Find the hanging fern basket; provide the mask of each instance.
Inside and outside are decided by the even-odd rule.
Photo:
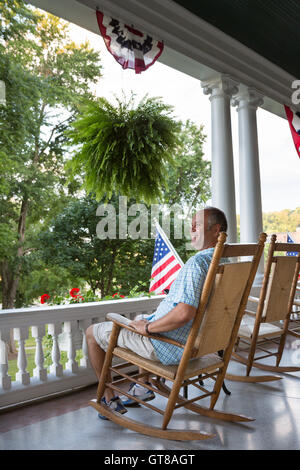
[[[73,170],[84,176],[86,191],[95,193],[98,201],[105,195],[108,199],[113,192],[149,203],[157,201],[161,197],[162,189],[166,184],[166,163],[176,164],[173,157],[177,142],[177,137],[180,126],[171,116],[172,107],[164,104],[157,98],[145,98],[134,108],[133,98],[124,103],[117,99],[117,106],[113,106],[104,97],[85,105],[77,119],[73,124],[73,129],[70,136],[74,144],[80,146],[71,163]]]

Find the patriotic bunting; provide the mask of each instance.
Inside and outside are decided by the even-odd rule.
[[[300,112],[296,112],[292,111],[289,107],[285,105],[285,110],[286,114],[290,127],[295,147],[299,157],[300,159]]]
[[[99,11],[96,11],[98,25],[102,36],[108,50],[113,56],[117,62],[121,65],[123,69],[134,69],[137,74],[149,68],[158,58],[161,54],[164,46],[162,42],[156,40],[146,33],[143,33],[132,27],[122,23],[118,20],[106,15]]]

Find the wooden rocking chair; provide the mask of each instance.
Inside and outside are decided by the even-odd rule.
[[[224,245],[227,234],[221,233],[218,240],[203,288],[199,306],[187,341],[185,345],[157,334],[148,337],[172,343],[183,348],[183,357],[178,365],[166,366],[159,362],[145,359],[127,349],[116,346],[119,332],[122,327],[137,332],[128,325],[128,319],[113,313],[107,315],[108,319],[114,322],[106,357],[98,387],[97,398],[89,403],[101,414],[121,426],[146,435],[173,440],[199,440],[215,437],[211,434],[193,430],[166,429],[174,410],[182,406],[201,415],[232,422],[245,421],[253,421],[253,418],[215,410],[214,407],[218,399],[241,320],[264,246],[266,235],[261,233],[258,244],[238,245]],[[167,403],[164,410],[134,397],[137,402],[163,415],[162,428],[139,422],[113,411],[101,402],[105,387],[109,387],[120,394],[131,397],[124,389],[124,385],[131,381],[142,385],[167,399]],[[180,389],[187,385],[194,385],[200,395],[187,400],[180,394]],[[133,363],[147,372],[131,376],[126,374],[121,369]],[[222,264],[225,257],[251,256],[253,261],[238,262]],[[199,374],[202,381],[213,379],[214,385],[211,391],[199,384]],[[206,397],[210,397],[210,407],[203,407],[194,402]],[[112,367],[112,356],[116,356],[127,362]],[[151,373],[151,385],[144,384],[138,379]],[[111,370],[123,378],[109,379]],[[164,381],[172,382],[172,389],[168,388]],[[224,351],[223,358],[217,354],[220,350]]]
[[[300,326],[300,287],[299,276],[298,278],[298,282],[296,288],[291,315],[288,330],[288,334],[292,335],[298,339],[300,339],[300,330],[299,332]]]
[[[285,256],[285,252],[291,251],[291,243],[276,243],[276,235],[272,235],[267,258],[263,282],[259,297],[249,296],[249,301],[257,303],[256,313],[246,309],[242,320],[232,358],[246,365],[246,375],[226,374],[226,379],[247,382],[264,382],[278,380],[283,377],[272,375],[249,376],[253,367],[272,372],[289,372],[300,371],[300,367],[288,366],[279,366],[283,353],[293,305],[300,266],[300,244],[292,244],[293,251],[298,252],[298,256]],[[276,357],[276,366],[266,364],[260,361],[272,356]],[[269,340],[273,346],[273,350],[264,343]],[[257,350],[262,351],[264,355],[255,355]],[[276,336],[279,340],[275,341]],[[278,252],[277,256],[273,255]]]

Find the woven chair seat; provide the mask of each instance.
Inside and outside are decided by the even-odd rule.
[[[173,380],[175,379],[178,366],[176,365],[164,365],[158,361],[153,361],[142,357],[127,349],[119,347],[115,347],[113,354],[123,359],[147,370],[151,371],[151,372],[167,379]],[[205,372],[210,372],[222,366],[223,366],[223,360],[216,354],[209,354],[203,357],[192,359],[189,362],[185,372],[184,379],[186,379]]]
[[[240,337],[251,338],[252,336],[255,324],[255,318],[252,317],[248,315],[244,315],[241,324],[239,331],[239,335]],[[262,323],[260,324],[259,333],[259,337],[261,336],[265,337],[266,336],[270,336],[282,334],[283,328],[281,328],[277,325],[270,323]]]

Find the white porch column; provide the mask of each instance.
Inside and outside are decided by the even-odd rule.
[[[227,75],[218,75],[210,80],[202,82],[201,85],[205,94],[210,94],[211,108],[212,159],[212,205],[220,209],[225,213],[228,223],[228,241],[233,242],[237,242],[236,211],[234,174],[231,124],[231,113],[230,102],[232,95],[238,93],[238,83],[233,80]]]
[[[239,129],[239,175],[240,197],[240,239],[242,243],[255,242],[258,240],[258,236],[263,230],[261,192],[259,157],[257,127],[257,119],[256,115],[257,107],[263,105],[263,99],[262,95],[253,89],[245,87],[241,87],[240,91],[233,99],[232,103],[237,106]],[[258,269],[257,281],[263,276],[263,258]]]

